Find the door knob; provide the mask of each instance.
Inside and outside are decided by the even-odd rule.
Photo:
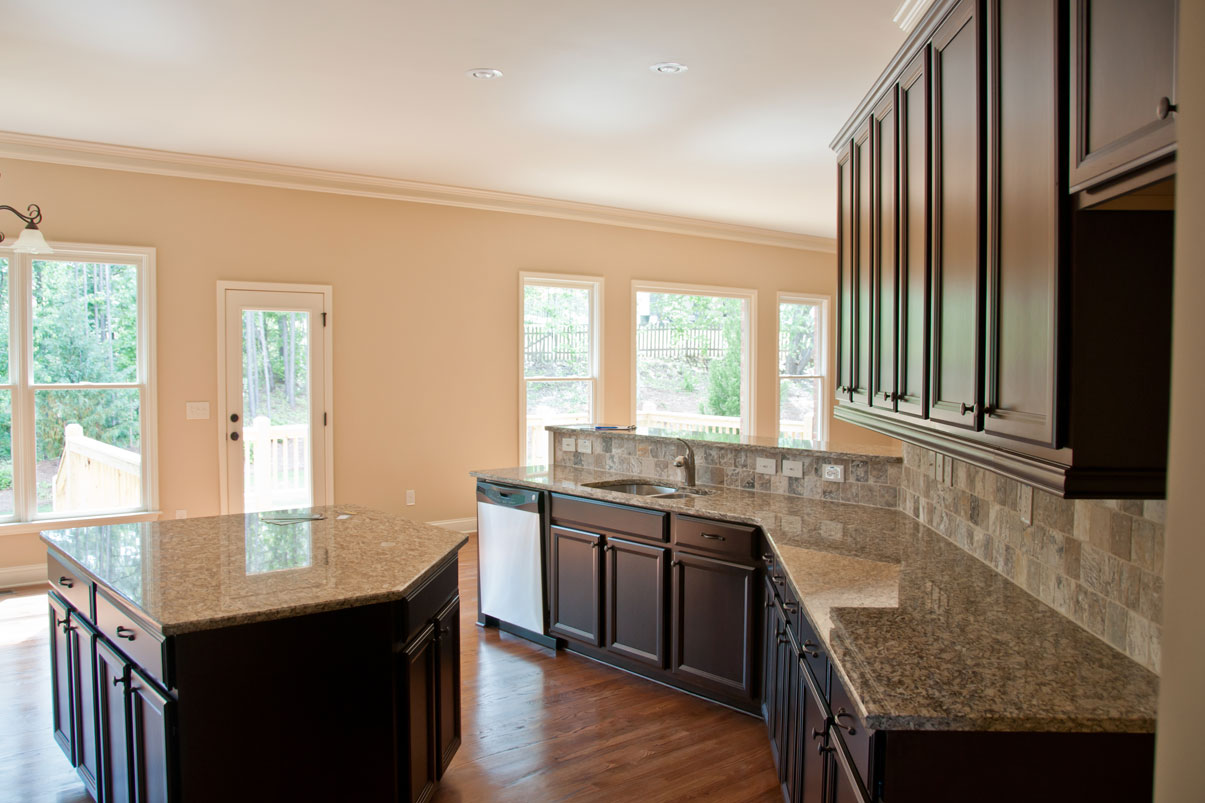
[[[232,432],[230,435],[230,439],[233,441],[238,441],[240,437],[239,433],[236,431],[237,432]]]
[[[236,413],[232,413],[230,416],[230,421],[234,423],[237,423],[239,419],[239,415]]]

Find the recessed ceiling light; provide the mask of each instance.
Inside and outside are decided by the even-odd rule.
[[[484,80],[490,80],[499,78],[504,75],[500,70],[491,68],[477,68],[467,71],[467,76],[475,79]]]
[[[664,74],[674,74],[684,72],[689,69],[686,65],[675,62],[663,62],[651,65],[649,69],[654,72]]]

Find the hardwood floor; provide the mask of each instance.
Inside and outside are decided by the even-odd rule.
[[[474,539],[461,551],[463,743],[435,795],[434,803],[483,803],[487,801],[638,801],[652,803],[687,800],[775,803],[781,800],[764,726],[761,721],[566,652],[556,653],[516,637],[476,626],[476,544]],[[49,652],[44,592],[39,587],[22,596],[0,596],[0,801],[79,803],[90,799],[50,735]]]

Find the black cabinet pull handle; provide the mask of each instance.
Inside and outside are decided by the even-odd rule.
[[[1176,104],[1171,103],[1169,98],[1165,96],[1160,99],[1158,103],[1156,112],[1159,119],[1162,120],[1167,118],[1172,113],[1176,112],[1178,108]]]
[[[597,549],[599,545],[599,543],[598,542],[594,542],[590,544],[591,549]]]
[[[789,602],[784,602],[782,607],[787,611],[791,613],[795,613],[798,607],[797,603]]]
[[[813,740],[824,737],[824,731],[817,729],[813,728],[812,732],[812,736]]]
[[[974,414],[976,408],[976,404],[972,403],[970,406],[964,403],[960,403],[960,414],[965,416],[968,412]]]
[[[786,635],[780,634],[777,638],[777,643],[782,644],[787,643],[789,640]]]
[[[713,540],[725,541],[726,539],[723,535],[703,532],[702,537],[706,539]]]
[[[774,601],[771,599],[765,603],[765,607],[768,608],[772,608],[774,605]]]
[[[800,652],[805,655],[809,655],[813,658],[820,658],[819,647],[815,643],[806,639],[803,645],[804,649]]]
[[[762,553],[762,559],[768,564],[772,564],[774,556],[773,553]]]
[[[840,719],[843,717],[848,717],[853,719],[853,715],[848,712],[842,707],[834,716],[834,720],[833,724],[838,728],[845,731],[850,735],[856,735],[856,729],[851,725],[848,726],[841,724]]]
[[[817,751],[819,755],[823,755],[828,752],[834,752],[835,748],[831,746],[827,746],[823,743],[819,743],[817,746]]]
[[[58,583],[62,586],[68,588],[73,588],[74,584],[73,579],[67,576],[63,576],[58,579]]]
[[[117,626],[116,633],[117,637],[131,641],[135,640],[136,634],[134,630],[120,626]]]
[[[113,679],[112,685],[117,686],[123,684],[127,682],[127,678],[123,675],[122,676],[118,676]]]
[[[776,584],[777,585],[783,585],[784,580],[780,577],[776,576],[772,578],[772,582]]]
[[[671,562],[671,567],[676,567],[680,565],[681,565],[681,561],[676,559],[672,561]]]

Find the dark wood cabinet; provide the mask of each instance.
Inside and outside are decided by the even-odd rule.
[[[98,739],[97,685],[95,652],[98,633],[83,616],[71,616],[72,626],[69,632],[70,654],[72,669],[73,724],[75,739],[75,752],[77,772],[89,792],[95,799],[98,795],[100,757]]]
[[[441,779],[461,743],[461,689],[460,640],[460,603],[458,595],[437,616],[434,623],[437,659],[437,729],[436,737],[437,777]]]
[[[1074,192],[1105,182],[1174,154],[1176,137],[1174,108],[1176,101],[1177,0],[1075,0],[1071,3],[1070,38],[1072,72],[1070,83],[1070,189]]]
[[[407,799],[413,803],[429,800],[433,794],[437,780],[435,755],[437,690],[435,628],[433,624],[429,624],[405,647],[403,664],[405,697],[404,714],[410,748],[407,754],[399,757],[404,768],[405,786],[409,793]]]
[[[577,640],[596,646],[600,646],[600,578],[602,535],[581,530],[553,525],[550,529],[550,634]]]
[[[170,697],[158,689],[152,681],[136,669],[131,668],[129,679],[129,727],[134,785],[134,800],[138,803],[166,803],[173,799],[172,789],[174,763],[170,754],[174,740],[174,724],[175,704]]]
[[[104,641],[97,641],[96,646],[97,705],[101,785],[100,800],[104,803],[121,803],[134,800],[131,769],[131,745],[126,690],[130,682],[129,667],[124,658]]]
[[[934,35],[931,48],[932,96],[932,284],[929,418],[957,427],[976,430],[980,406],[983,270],[980,232],[981,210],[980,176],[982,149],[980,71],[980,17],[977,0],[962,0]]]
[[[608,537],[604,548],[606,553],[604,606],[606,619],[605,646],[607,650],[659,669],[665,668],[666,574],[668,549],[623,539]]]
[[[754,655],[756,571],[753,567],[683,552],[675,551],[672,563],[671,613],[672,631],[672,672],[690,682],[747,700],[752,700],[755,694]]]
[[[1170,374],[1170,309],[1174,212],[1166,186],[1144,187],[1174,170],[1174,114],[1151,125],[1133,97],[1156,92],[1168,97],[1177,16],[1173,0],[1141,4],[1110,0],[937,0],[834,141],[838,157],[838,354],[844,390],[839,387],[836,417],[937,451],[1058,495],[1079,498],[1152,498],[1164,494]],[[1118,365],[1145,391],[1115,406]],[[873,354],[869,393],[863,393],[863,347],[868,337]],[[1118,415],[1136,423],[1121,441],[1114,431]],[[866,268],[873,271],[869,308],[861,295]],[[1137,338],[1118,337],[1117,309]],[[1068,152],[1068,136],[1082,148]],[[1120,194],[1139,188],[1141,197]]]
[[[51,594],[48,598],[51,636],[50,652],[53,735],[56,742],[74,766],[77,762],[75,757],[71,690],[73,682],[70,652],[70,624],[67,605]]]

